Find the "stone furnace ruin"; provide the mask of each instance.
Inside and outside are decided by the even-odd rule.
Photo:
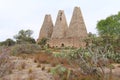
[[[75,7],[73,13],[70,23],[69,28],[68,26],[65,15],[63,10],[59,10],[55,24],[55,26],[53,26],[53,23],[50,15],[46,15],[42,26],[40,32],[39,36],[38,41],[42,39],[43,38],[47,38],[48,40],[47,44],[51,47],[74,47],[78,48],[79,47],[83,47],[85,46],[85,42],[83,42],[83,38],[84,40],[87,36],[87,32],[86,28],[82,15],[81,11],[79,7]]]

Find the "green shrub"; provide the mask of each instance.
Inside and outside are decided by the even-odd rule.
[[[0,41],[0,46],[11,46],[15,45],[15,41],[11,39],[6,39],[5,41],[1,42]]]
[[[110,53],[110,52],[106,54],[106,57],[111,60],[115,62],[116,63],[120,63],[120,53]]]
[[[50,72],[51,73],[55,76],[54,77],[56,76],[59,77],[60,80],[66,80],[67,76],[66,72],[67,74],[67,68],[63,67],[65,66],[58,65],[57,66],[51,69]]]

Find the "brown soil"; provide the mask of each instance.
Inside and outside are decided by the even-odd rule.
[[[53,76],[45,70],[42,70],[42,67],[37,67],[38,64],[33,61],[35,60],[28,58],[24,58],[24,59],[20,57],[12,56],[11,57],[11,61],[14,62],[14,68],[9,75],[3,76],[0,80],[54,80]]]

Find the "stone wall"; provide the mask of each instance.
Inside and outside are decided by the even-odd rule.
[[[47,44],[49,44],[50,47],[73,47],[77,48],[81,47],[85,47],[86,44],[82,41],[84,39],[76,38],[65,38],[67,39],[63,38],[65,39],[53,39],[49,40]]]

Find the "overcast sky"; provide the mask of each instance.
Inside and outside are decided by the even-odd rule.
[[[39,32],[44,19],[45,14],[51,14],[53,22],[54,23],[55,23],[56,17],[58,13],[58,10],[64,10],[67,20],[68,24],[68,26],[72,15],[73,9],[75,6],[79,6],[81,9],[87,29],[88,32],[96,33],[97,35],[96,25],[98,20],[104,19],[109,16],[115,14],[117,14],[120,10],[120,0],[0,0],[0,41],[2,41],[8,38],[13,38],[14,35],[18,33],[19,30],[23,29],[25,30],[30,29],[34,31],[33,37],[36,39],[38,38]]]

